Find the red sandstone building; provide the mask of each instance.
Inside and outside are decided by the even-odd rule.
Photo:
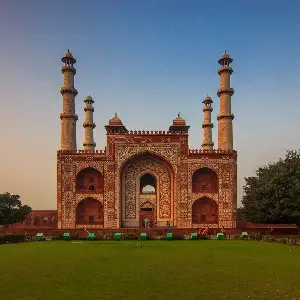
[[[203,102],[204,121],[202,125],[204,136],[201,150],[190,150],[189,145],[189,127],[179,114],[167,131],[129,131],[116,114],[105,127],[107,132],[107,144],[104,150],[95,150],[96,145],[93,136],[93,131],[96,126],[93,120],[93,99],[88,95],[84,101],[85,119],[83,125],[85,132],[84,150],[77,150],[76,135],[76,122],[78,118],[75,112],[75,98],[77,91],[74,86],[75,64],[76,60],[68,50],[62,59],[63,86],[60,91],[63,99],[63,111],[60,116],[61,122],[61,148],[57,153],[57,211],[33,211],[25,222],[28,228],[34,228],[43,225],[58,229],[87,228],[131,228],[144,227],[146,219],[148,227],[165,227],[168,221],[172,227],[180,228],[203,227],[217,228],[223,226],[230,228],[236,228],[237,182],[237,153],[233,149],[233,136],[232,121],[234,117],[231,111],[231,97],[234,92],[230,85],[230,76],[233,71],[229,64],[233,61],[227,53],[223,54],[219,61],[220,88],[216,91],[220,101],[218,118],[218,146],[215,150],[212,138],[213,125],[211,121],[212,100],[208,95]]]

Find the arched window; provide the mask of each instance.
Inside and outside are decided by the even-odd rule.
[[[79,224],[90,224],[103,225],[104,223],[104,212],[102,204],[97,200],[93,198],[87,198],[83,200],[77,205],[76,218],[76,223]]]
[[[192,223],[195,224],[214,224],[218,223],[218,207],[217,202],[207,197],[202,197],[194,202],[192,208]]]
[[[152,175],[147,173],[142,176],[141,175],[140,182],[140,193],[143,194],[152,194],[156,193],[156,178]]]
[[[82,170],[77,174],[76,181],[76,192],[79,193],[103,193],[104,188],[104,182],[103,175],[97,170],[93,168],[87,168]]]
[[[218,191],[218,177],[215,171],[212,170],[208,168],[202,168],[195,171],[192,177],[192,192],[195,193],[217,193]]]

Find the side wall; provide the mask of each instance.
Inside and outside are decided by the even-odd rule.
[[[188,169],[185,173],[188,177],[188,187],[186,192],[188,200],[186,204],[188,212],[188,221],[191,227],[207,227],[215,228],[224,226],[227,228],[236,228],[237,189],[237,173],[236,156],[223,154],[221,158],[210,154],[209,156],[200,158],[194,158],[190,157],[188,160]],[[216,201],[218,205],[218,216],[219,224],[200,224],[202,225],[192,224],[192,204],[198,199],[206,196]],[[196,170],[205,167],[211,169],[217,173],[218,177],[218,193],[192,193],[192,178],[193,174]],[[183,175],[183,181],[185,180]]]
[[[106,176],[110,174],[107,170],[107,165],[104,160],[106,156],[100,155],[93,155],[89,154],[81,155],[76,155],[68,154],[64,155],[60,154],[57,159],[57,211],[58,227],[59,229],[66,228],[99,228],[99,225],[76,225],[76,208],[78,203],[85,198],[91,197],[99,201],[104,207],[105,214],[104,223],[104,227],[108,227],[108,220],[110,216],[108,207],[113,206],[109,202],[109,178]],[[83,169],[88,168],[88,166],[97,170],[104,176],[104,188],[105,194],[92,192],[80,193],[76,193],[76,175]]]

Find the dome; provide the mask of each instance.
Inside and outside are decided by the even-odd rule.
[[[69,49],[68,49],[64,56],[65,57],[69,58],[73,58],[73,56]]]
[[[122,122],[118,116],[117,117],[117,113],[115,113],[115,116],[111,119],[109,121],[109,125],[112,126],[123,126]]]
[[[203,103],[208,103],[206,102],[212,103],[213,102],[210,96],[207,95],[202,102]]]
[[[220,57],[223,58],[230,58],[230,57],[226,52]]]
[[[178,115],[176,119],[174,120],[173,121],[173,126],[186,126],[186,122],[180,115],[180,113],[178,113]]]
[[[73,56],[69,49],[68,49],[66,53],[64,55],[61,60],[63,60],[61,61],[65,63],[69,63],[71,62],[72,64],[76,63],[76,59]]]
[[[93,101],[92,96],[88,95],[88,97],[87,95],[84,101],[86,103],[93,104],[94,103],[94,99]]]

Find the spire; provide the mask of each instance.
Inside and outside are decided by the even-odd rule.
[[[203,138],[202,146],[203,150],[212,150],[214,145],[213,141],[212,140],[212,132],[213,124],[211,121],[211,114],[213,110],[212,105],[213,102],[211,98],[207,95],[203,101],[201,102],[204,103],[203,113],[204,111],[204,121],[202,125],[204,135]]]

